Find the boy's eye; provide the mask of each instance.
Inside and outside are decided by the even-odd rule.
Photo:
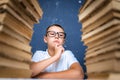
[[[56,33],[53,32],[49,33],[49,35],[56,35],[54,34]]]
[[[60,37],[63,37],[65,35],[63,34],[59,34]]]

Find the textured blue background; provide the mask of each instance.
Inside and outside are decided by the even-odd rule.
[[[43,37],[45,33],[46,28],[50,25],[55,23],[58,24],[62,25],[64,27],[66,34],[67,32],[67,36],[66,41],[64,46],[66,50],[67,49],[68,49],[72,51],[77,58],[80,63],[82,66],[84,70],[84,72],[86,72],[86,68],[84,64],[85,48],[87,47],[83,46],[83,42],[81,42],[81,36],[82,32],[80,32],[80,30],[82,26],[80,22],[79,23],[78,18],[79,10],[80,8],[83,3],[84,0],[38,0],[43,11],[43,14],[42,19],[41,19],[39,24],[35,24],[33,36],[30,44],[32,46],[32,50],[33,54],[36,50],[46,50],[47,47],[43,40]]]

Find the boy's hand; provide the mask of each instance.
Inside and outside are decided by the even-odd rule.
[[[61,45],[56,45],[55,48],[55,55],[57,58],[58,60],[61,56],[61,55],[64,51],[64,47]]]

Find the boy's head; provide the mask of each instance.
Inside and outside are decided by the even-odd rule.
[[[66,36],[66,32],[65,34],[63,27],[57,24],[55,24],[48,26],[48,28],[46,29],[46,33],[44,37],[44,42],[48,44],[48,47],[51,47],[49,46],[54,47],[56,45],[63,45],[65,41]]]
[[[66,38],[66,34],[63,27],[61,25],[57,24],[53,24],[47,27],[45,36],[48,36],[48,34],[50,31],[49,30],[50,28],[56,26],[54,27],[58,27],[62,29],[63,31],[60,33],[62,35],[63,33],[64,39]],[[58,36],[61,37],[60,35]],[[59,34],[58,32],[57,34]],[[55,36],[55,35],[54,34],[54,36]]]

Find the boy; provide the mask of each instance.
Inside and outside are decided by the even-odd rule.
[[[64,44],[66,36],[66,32],[65,34],[63,27],[57,24],[53,24],[48,27],[46,31],[46,35],[44,37],[44,42],[47,43],[48,47],[49,48],[45,51],[36,51],[34,55],[33,56],[32,60],[33,62],[30,67],[32,71],[32,77],[37,78],[47,78],[66,79],[64,78],[69,79],[82,79],[84,78],[83,74],[84,76],[82,68],[77,60],[71,51],[67,50],[64,50],[63,44]]]

